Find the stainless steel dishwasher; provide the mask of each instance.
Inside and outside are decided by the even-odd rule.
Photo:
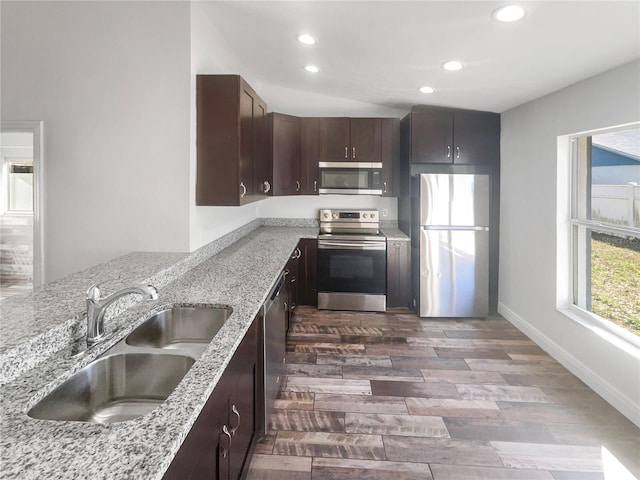
[[[285,368],[286,336],[287,325],[286,320],[285,276],[282,272],[263,306],[264,358],[265,425],[265,432],[268,432],[270,416],[282,382],[284,378]]]

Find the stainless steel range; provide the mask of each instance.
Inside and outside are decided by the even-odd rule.
[[[338,210],[322,209],[320,213],[320,233],[318,239],[318,308],[331,310],[386,311],[386,238],[379,232],[379,212],[375,210]]]

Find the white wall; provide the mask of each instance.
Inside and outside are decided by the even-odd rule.
[[[189,4],[185,2],[116,2],[106,1],[84,2],[2,2],[1,25],[2,62],[1,81],[2,120],[44,120],[44,186],[46,282],[134,250],[161,251],[187,251],[189,247],[188,217],[189,175]]]
[[[257,74],[242,63],[211,22],[205,2],[102,2],[20,2],[2,1],[2,120],[44,120],[44,179],[46,282],[135,250],[154,251],[192,251],[257,218],[260,207],[266,216],[291,216],[290,202],[273,199],[241,207],[195,207],[195,73],[239,73],[269,102],[269,110],[301,115],[400,116],[404,113],[382,107],[262,84]],[[298,213],[314,219],[318,208],[328,205],[324,197],[311,197],[300,202],[306,206]],[[393,201],[372,197],[366,206],[393,208]]]
[[[258,80],[256,74],[242,62],[221,35],[213,23],[206,2],[191,2],[191,36],[191,67],[190,110],[190,146],[189,219],[190,250],[192,251],[258,218],[255,203],[240,207],[208,207],[195,205],[196,168],[196,74],[240,74],[260,93]]]
[[[565,248],[558,248],[557,236],[566,237],[566,208],[557,205],[566,205],[568,176],[564,165],[558,166],[558,152],[565,153],[564,147],[558,148],[558,136],[629,123],[640,119],[640,62],[636,61],[508,111],[502,114],[501,163],[501,207],[499,312],[517,325],[635,423],[640,424],[640,364],[636,351],[611,344],[596,332],[567,317],[556,309],[558,291],[568,291],[566,269],[568,263]],[[560,284],[556,278],[558,267],[561,273]]]
[[[397,221],[397,198],[384,197],[367,195],[322,195],[320,196],[298,196],[292,201],[292,197],[272,197],[259,203],[257,211],[260,218],[318,218],[318,210],[322,208],[371,208],[380,210],[381,220]]]

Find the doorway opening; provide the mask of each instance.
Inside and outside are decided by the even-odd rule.
[[[29,291],[43,283],[42,215],[40,206],[42,163],[42,122],[2,122],[0,133],[0,190],[0,227],[1,231],[0,250],[0,300]]]

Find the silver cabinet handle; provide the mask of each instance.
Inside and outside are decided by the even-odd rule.
[[[223,458],[226,458],[229,453],[230,448],[231,444],[231,435],[226,424],[222,428],[222,432],[220,442],[221,446],[221,450]],[[222,446],[222,439],[224,435],[228,440],[228,445],[225,447]]]
[[[287,269],[286,268],[283,272],[284,276],[287,277],[285,276],[289,275],[290,271]]]
[[[238,429],[240,425],[241,419],[240,415],[235,405],[236,404],[232,405],[231,412],[236,415],[237,419],[237,423],[236,426],[231,428],[230,433],[231,437],[233,437]]]
[[[301,250],[298,248],[296,248],[295,251],[296,252],[296,256],[295,258],[299,259],[301,256]]]
[[[317,181],[318,180],[314,181],[314,186],[313,188],[314,192],[317,192]]]
[[[456,158],[459,159],[460,157],[460,147],[456,147]]]
[[[271,185],[270,185],[269,181],[264,181],[263,184],[263,189],[264,193],[268,193],[271,189]]]
[[[345,146],[345,158],[348,158],[348,146]]]
[[[296,192],[299,192],[301,188],[301,185],[299,181],[296,181]]]
[[[383,193],[387,193],[387,182],[383,182]]]
[[[447,158],[451,158],[451,147],[449,144],[447,147]]]
[[[296,277],[294,276],[292,277],[291,278],[290,283],[295,283],[296,281]]]
[[[242,198],[246,195],[247,191],[247,189],[243,182],[242,183],[241,181],[240,186],[243,190],[243,191],[240,196]]]
[[[356,147],[352,147],[352,158],[355,159],[356,157]]]

